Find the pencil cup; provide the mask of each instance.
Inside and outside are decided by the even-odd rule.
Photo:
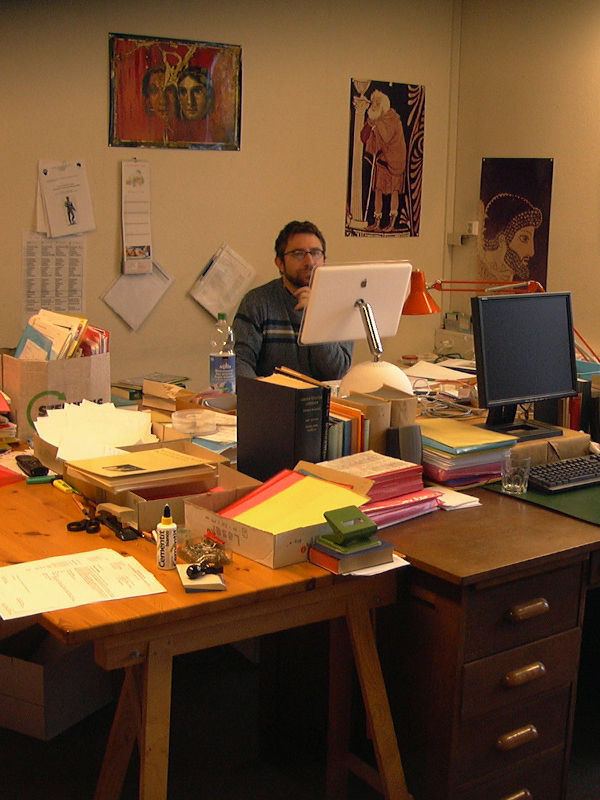
[[[514,495],[524,494],[527,490],[529,473],[531,462],[531,458],[509,450],[502,462],[501,470],[502,490],[506,493]]]

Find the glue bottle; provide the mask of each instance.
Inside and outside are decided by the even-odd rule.
[[[210,385],[213,390],[222,393],[236,393],[236,377],[234,343],[234,336],[233,331],[227,321],[227,314],[219,312],[211,338],[209,360],[210,368]]]
[[[157,551],[157,565],[159,569],[167,570],[176,568],[176,555],[177,525],[173,521],[169,505],[165,505],[161,521],[156,527]]]

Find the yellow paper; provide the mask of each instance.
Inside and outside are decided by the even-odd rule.
[[[253,508],[243,512],[235,518],[238,522],[275,534],[294,529],[324,523],[324,512],[349,506],[360,506],[368,501],[367,497],[347,488],[309,476],[303,476],[302,480],[298,481],[281,492],[271,497]]]

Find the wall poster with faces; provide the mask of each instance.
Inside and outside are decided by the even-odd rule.
[[[483,280],[499,282],[525,281],[534,280],[546,288],[549,228],[553,166],[553,158],[484,158],[482,162],[478,218],[477,260],[479,277]]]
[[[225,150],[240,150],[241,92],[241,46],[111,33],[109,37],[110,93],[109,145]]]

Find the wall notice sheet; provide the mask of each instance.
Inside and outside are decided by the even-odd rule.
[[[84,311],[84,286],[86,243],[84,235],[76,235],[54,239],[42,234],[25,231],[22,238],[23,298],[23,324],[42,308],[56,312],[80,314]]]
[[[128,275],[122,274],[109,288],[102,297],[103,301],[134,330],[138,330],[141,325],[170,286],[173,280],[157,263],[153,261],[151,274]]]
[[[5,620],[18,618],[101,601],[161,593],[166,591],[153,574],[144,568],[131,556],[124,556],[108,547],[77,554],[52,557],[35,561],[0,567],[0,617]]]
[[[216,319],[219,312],[227,313],[236,308],[249,287],[256,273],[255,269],[227,245],[223,243],[204,268],[192,287],[189,294]]]
[[[151,199],[150,166],[148,162],[135,160],[122,162],[122,216],[123,274],[147,274],[152,272]]]
[[[43,220],[38,220],[38,231],[43,231],[53,238],[86,232],[95,230],[95,222],[85,163],[81,160],[70,162],[62,162],[40,161],[38,167],[38,190],[42,200]]]

